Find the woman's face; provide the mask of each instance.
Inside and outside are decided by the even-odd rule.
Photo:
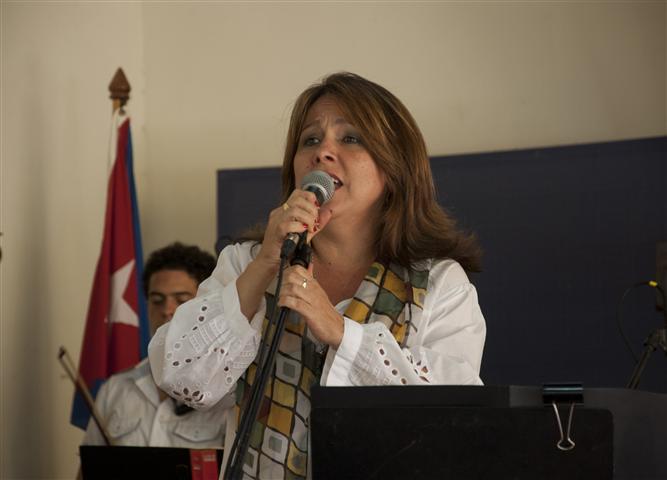
[[[336,190],[333,198],[323,207],[332,209],[332,221],[343,218],[345,222],[365,221],[365,222],[377,220],[385,186],[384,176],[365,147],[359,131],[356,127],[348,122],[332,96],[326,95],[314,102],[307,115],[299,138],[297,151],[294,158],[295,186],[300,186],[304,176],[312,170],[321,170],[329,174],[334,180]]]

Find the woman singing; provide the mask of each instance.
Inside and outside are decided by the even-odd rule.
[[[479,270],[479,249],[474,238],[459,231],[455,223],[437,204],[425,143],[417,125],[405,106],[385,88],[352,73],[338,73],[307,89],[298,97],[291,116],[282,170],[283,203],[270,213],[265,230],[255,240],[231,245],[222,251],[213,275],[201,284],[196,298],[179,307],[172,321],[159,329],[148,348],[155,382],[167,393],[195,408],[209,408],[236,386],[237,403],[242,409],[256,375],[255,361],[264,324],[274,302],[281,247],[288,232],[306,232],[314,253],[309,267],[286,267],[277,304],[297,313],[289,316],[252,438],[243,471],[251,478],[292,478],[308,477],[308,430],[310,387],[317,383],[326,386],[481,384],[479,373],[486,330],[477,295],[465,272]],[[298,188],[309,171],[322,170],[334,180],[335,190],[332,200],[320,206],[312,192]],[[230,446],[235,434],[236,417],[227,421],[226,447]]]

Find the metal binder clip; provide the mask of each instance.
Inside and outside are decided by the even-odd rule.
[[[574,409],[576,403],[583,403],[583,386],[579,383],[568,383],[566,384],[547,384],[543,385],[543,401],[545,405],[551,404],[554,410],[555,415],[559,431],[560,437],[556,445],[559,450],[564,451],[568,451],[573,450],[576,444],[571,437],[571,432]],[[562,423],[558,408],[558,403],[570,403],[567,428],[564,434]]]

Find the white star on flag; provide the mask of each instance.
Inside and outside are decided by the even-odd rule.
[[[111,298],[110,319],[111,323],[120,323],[132,326],[139,327],[138,315],[125,300],[123,297],[127,289],[127,287],[134,264],[134,258],[115,272],[111,278]]]

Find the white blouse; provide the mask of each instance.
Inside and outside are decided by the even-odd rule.
[[[344,335],[338,349],[329,348],[319,384],[325,386],[385,385],[394,384],[481,384],[479,372],[486,331],[485,322],[478,304],[476,291],[459,264],[451,259],[427,261],[419,267],[430,269],[423,309],[413,308],[406,345],[402,349],[383,322],[360,324],[344,316]],[[253,259],[260,246],[254,248],[252,243],[229,245],[222,252],[212,276],[200,284],[197,296],[178,308],[172,320],[158,329],[149,346],[149,358],[155,382],[167,393],[196,408],[208,409],[230,392],[256,356],[261,338],[260,331],[266,309],[264,297],[253,319],[248,319],[241,313],[236,280]],[[227,463],[236,430],[236,416],[233,409],[228,409],[227,414],[223,466]],[[336,304],[337,311],[343,315],[351,299]],[[309,401],[304,397],[304,415],[310,411]],[[312,469],[306,468],[310,479]]]
[[[360,324],[344,316],[344,336],[338,349],[328,349],[320,384],[326,386],[384,385],[395,384],[440,384],[481,385],[479,372],[486,331],[485,322],[478,303],[476,291],[460,265],[451,259],[428,261],[426,267],[430,270],[423,312],[413,317],[406,346],[402,349],[382,322]],[[254,359],[259,347],[262,321],[265,315],[266,303],[264,299],[253,318],[248,320],[241,312],[235,281],[253,259],[259,248],[252,248],[252,242],[227,246],[222,252],[212,276],[200,284],[197,296],[178,308],[172,320],[158,329],[149,346],[149,358],[154,379],[162,390],[195,408],[206,409],[214,405],[229,392]],[[335,306],[342,315],[351,299]]]

